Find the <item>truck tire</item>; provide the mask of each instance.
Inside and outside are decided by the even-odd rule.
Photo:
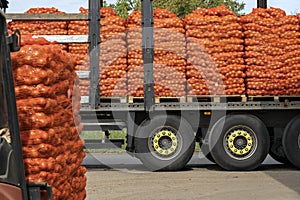
[[[266,127],[261,120],[256,117],[252,115],[244,114],[236,114],[234,115],[229,115],[222,118],[214,124],[209,134],[209,143],[211,151],[211,154],[217,164],[221,167],[226,170],[252,170],[256,168],[263,162],[267,155],[269,150],[270,142],[268,131]]]
[[[160,116],[155,116],[151,119],[147,119],[138,127],[135,138],[134,142],[136,155],[147,168],[152,171],[164,170],[165,171],[172,171],[179,170],[186,166],[186,165],[191,158],[193,154],[195,147],[195,138],[194,131],[186,120],[177,116],[171,115],[158,115]]]
[[[300,115],[298,115],[289,122],[284,131],[282,142],[284,151],[288,159],[295,167],[300,168]]]
[[[209,160],[210,162],[215,163],[216,163],[214,159],[211,154],[212,153],[209,153],[205,155],[205,158]]]
[[[205,158],[209,160],[210,162],[215,163],[215,161],[210,152],[208,144],[202,144],[200,147],[201,151],[205,157]]]

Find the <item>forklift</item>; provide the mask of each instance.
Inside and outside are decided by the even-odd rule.
[[[12,66],[10,53],[13,52],[19,51],[20,47],[20,33],[17,29],[13,34],[9,35],[7,30],[5,14],[4,14],[8,4],[8,0],[1,0],[0,5],[1,10],[0,11],[0,200],[37,200],[41,199],[46,200],[52,200],[52,188],[46,183],[27,183],[25,177],[25,173],[22,154],[22,146],[20,138],[20,134],[14,87],[14,82],[12,70]]]

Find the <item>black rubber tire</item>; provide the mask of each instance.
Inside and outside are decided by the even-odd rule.
[[[211,150],[211,154],[217,164],[221,167],[226,170],[237,170],[241,171],[250,170],[256,169],[264,160],[268,154],[270,144],[270,140],[267,128],[260,119],[255,116],[247,114],[234,114],[223,117],[215,123],[210,132],[209,139],[209,146]],[[227,131],[236,126],[241,126],[249,128],[252,130],[253,134],[255,134],[257,143],[256,148],[247,158],[241,159],[237,159],[231,156],[227,153],[223,144],[223,140]]]
[[[286,155],[288,159],[295,167],[300,168],[300,143],[299,139],[300,135],[300,115],[299,115],[295,117],[288,123],[288,124],[285,129],[284,132],[282,140],[283,148]]]
[[[177,116],[171,115],[164,116],[163,114],[158,116],[154,116],[153,119],[147,119],[138,127],[135,138],[134,142],[135,146],[136,157],[139,158],[146,168],[147,168],[151,171],[156,171],[160,170],[167,171],[175,171],[180,170],[185,167],[191,158],[194,152],[195,146],[195,138],[194,131],[186,120]],[[181,147],[174,156],[169,159],[161,159],[153,155],[154,151],[150,152],[151,150],[148,145],[151,137],[152,132],[156,130],[159,127],[172,127],[181,138]]]
[[[214,159],[211,154],[212,153],[209,153],[205,155],[205,159],[206,157],[210,162],[215,163],[216,163]]]
[[[208,144],[203,144],[200,146],[201,150],[201,151],[205,157],[207,159],[211,162],[215,163],[215,161],[210,152]]]

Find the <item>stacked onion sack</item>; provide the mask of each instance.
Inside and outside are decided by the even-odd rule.
[[[66,35],[67,33],[67,22],[65,21],[12,21],[8,23],[8,27],[13,30],[18,29],[20,30],[22,34],[46,35]],[[25,12],[25,14],[65,14],[65,13],[58,10],[58,9],[51,7],[53,8],[32,8]]]
[[[117,17],[114,10],[109,8],[101,8],[100,13],[101,17],[100,22],[100,35],[101,39],[100,50],[100,68],[101,72],[100,83],[100,95],[105,97],[120,96],[125,96],[127,92],[126,76],[127,62],[126,35],[125,20],[118,16]],[[89,70],[88,59],[88,44],[69,44],[69,52],[74,54],[80,58],[77,61],[77,70]],[[88,34],[88,21],[75,21],[69,23],[69,34],[82,35]],[[80,85],[81,89],[83,95],[87,95],[89,88],[89,80],[82,80]],[[87,14],[88,10],[80,7],[80,12],[83,14]]]
[[[185,31],[183,21],[180,19],[173,13],[167,10],[158,8],[154,12],[154,40],[155,44],[154,69],[154,75],[155,83],[154,88],[156,97],[180,97],[186,95],[186,49]],[[130,96],[136,97],[140,97],[144,95],[144,90],[143,86],[144,80],[144,71],[142,54],[141,11],[134,11],[127,19],[127,26],[128,32],[127,36],[128,48],[128,92]]]
[[[69,43],[68,46],[68,52],[72,54],[76,60],[75,70],[89,70],[88,55],[89,50],[88,49],[88,43]],[[87,35],[88,33],[88,21],[80,20],[82,21],[70,21],[68,25],[68,35]],[[80,86],[79,84],[81,96],[88,96],[89,94],[89,87],[90,81],[86,79],[81,79],[80,82]],[[81,7],[79,10],[81,14],[87,14],[85,9]]]
[[[100,30],[101,34],[100,55],[100,70],[101,74],[100,79],[100,96],[105,97],[110,97],[114,96],[118,97],[122,97],[127,95],[127,75],[126,71],[127,67],[126,29],[125,24],[125,20],[119,16],[116,16],[116,12],[109,8],[101,8]]]
[[[69,43],[69,53],[73,54],[76,58],[76,65],[75,70],[89,70],[88,61],[87,63],[88,55],[88,43]],[[88,33],[88,21],[82,20],[80,21],[70,21],[68,25],[68,35],[87,35]],[[80,8],[79,10],[81,14],[88,14],[86,9],[85,9],[81,7]]]
[[[299,21],[297,16],[289,16],[285,16],[280,19],[281,26],[275,31],[279,34],[281,47],[284,51],[284,55],[281,58],[281,62],[283,63],[283,67],[275,71],[281,72],[279,76],[281,80],[286,80],[282,82],[284,89],[278,92],[278,94],[285,95],[299,95],[300,93],[300,48],[300,28]],[[283,13],[285,12],[279,9],[273,9],[279,12]],[[284,77],[282,75],[283,73]]]
[[[274,8],[268,9],[254,9],[253,12],[241,18],[245,35],[245,59],[247,66],[247,76],[246,80],[247,84],[247,95],[280,95],[299,94],[299,79],[298,79],[300,59],[299,54],[299,23],[296,16],[287,16],[283,10]]]
[[[244,75],[243,43],[243,36],[242,27],[239,22],[239,18],[231,11],[226,8],[227,7],[224,5],[209,9],[202,8],[195,10],[184,18],[186,30],[188,63],[187,69],[188,89],[188,95],[240,95],[245,93]]]
[[[86,195],[85,187],[86,185],[85,168],[81,166],[85,154],[83,151],[84,144],[79,135],[82,129],[79,113],[80,107],[80,97],[77,78],[74,69],[74,63],[71,56],[56,45],[51,44],[43,39],[35,39],[29,38],[28,40],[23,37],[22,40],[23,43],[20,51],[12,54],[12,61],[20,129],[26,177],[27,181],[32,182],[46,182],[52,186],[53,194],[53,199],[84,199]]]
[[[78,71],[85,70],[83,71],[87,71],[89,70],[88,53],[88,44],[86,43],[69,43],[68,46],[68,52],[72,54],[74,59],[75,59],[75,65],[74,69]],[[90,83],[88,79],[80,79],[80,83],[79,85],[82,97],[83,96],[88,96],[89,92],[89,85]]]
[[[42,21],[37,20],[33,21],[28,20],[24,21],[13,20],[8,23],[8,29],[13,30],[19,29],[22,35],[66,35],[68,31],[67,30],[67,22],[65,21]],[[52,7],[53,8],[32,8],[25,12],[25,14],[65,14],[65,12],[60,11],[56,8]],[[67,45],[61,44],[60,43],[60,47],[64,50],[67,50]]]

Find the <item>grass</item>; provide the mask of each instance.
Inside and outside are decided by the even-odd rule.
[[[108,139],[124,139],[125,143],[123,146],[122,144],[122,148],[104,149],[85,149],[83,150],[87,153],[119,153],[126,152],[126,129],[121,131],[109,131],[109,135]],[[105,137],[104,132],[100,131],[83,131],[80,136],[81,138],[85,140],[92,139],[97,139],[101,140],[106,138]]]
[[[201,150],[200,151],[200,146],[198,142],[196,142],[195,147],[195,152],[200,152]]]
[[[101,132],[97,131],[83,131],[80,135],[81,139],[102,139],[102,135]]]
[[[103,132],[99,131],[83,131],[80,136],[83,139],[104,139],[104,136]],[[109,135],[108,139],[126,139],[126,130],[121,130],[123,131],[109,131]]]

